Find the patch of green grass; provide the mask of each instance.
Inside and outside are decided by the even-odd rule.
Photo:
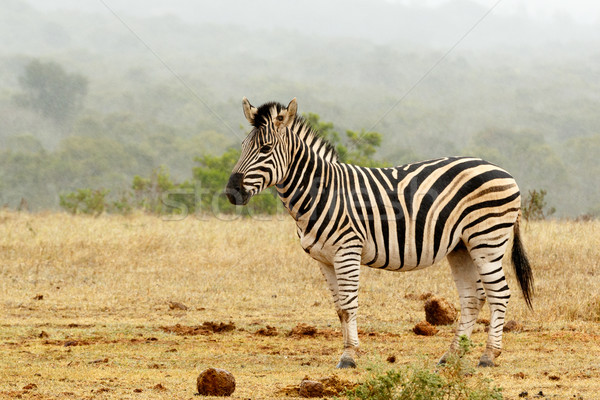
[[[470,352],[473,346],[472,342],[467,338],[463,336],[460,341],[459,351],[448,359],[444,365],[433,371],[422,365],[410,365],[400,369],[390,370],[383,373],[374,373],[372,377],[347,393],[349,400],[499,400],[503,399],[502,388],[493,386],[490,380],[476,377],[474,368],[468,366],[463,357]]]

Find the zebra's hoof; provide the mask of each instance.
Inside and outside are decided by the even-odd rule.
[[[480,359],[479,364],[478,362],[478,367],[494,367],[494,363],[493,361],[488,355],[484,354]]]
[[[337,364],[336,368],[340,369],[355,368],[356,368],[356,364],[354,360],[348,357],[342,357],[338,364]]]

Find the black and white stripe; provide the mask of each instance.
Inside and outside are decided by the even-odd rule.
[[[510,293],[502,267],[502,260],[513,235],[513,263],[526,302],[531,305],[532,273],[520,241],[518,223],[520,208],[520,193],[516,182],[506,171],[481,159],[468,157],[447,157],[390,168],[367,168],[338,162],[335,150],[296,113],[297,105],[295,99],[286,107],[278,103],[268,103],[256,109],[244,98],[244,112],[253,129],[243,143],[241,156],[232,173],[227,189],[230,201],[235,204],[246,204],[250,197],[271,186],[275,186],[282,201],[296,222],[301,244],[307,253],[320,262],[322,271],[328,282],[342,326],[345,349],[338,367],[353,367],[358,345],[356,318],[360,265],[396,271],[407,271],[427,267],[448,256],[460,297],[461,315],[456,335],[449,351],[457,349],[459,335],[470,335],[480,310],[487,296],[491,311],[491,324],[486,348],[479,365],[493,365],[494,358],[500,354],[504,319]]]

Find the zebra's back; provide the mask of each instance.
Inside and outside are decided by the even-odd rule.
[[[353,213],[364,238],[362,257],[362,262],[371,267],[395,270],[409,270],[430,265],[443,258],[461,241],[469,248],[486,245],[489,249],[505,240],[505,233],[509,233],[517,217],[520,205],[519,189],[511,175],[499,167],[478,158],[454,157],[426,161],[390,168],[364,168],[345,165],[349,181],[355,184],[352,203]]]

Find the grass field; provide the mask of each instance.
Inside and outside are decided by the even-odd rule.
[[[32,214],[0,211],[0,399],[193,399],[197,374],[207,367],[225,368],[235,374],[237,386],[233,399],[285,398],[285,389],[300,382],[304,377],[323,378],[335,375],[342,380],[354,383],[368,377],[367,367],[384,369],[423,361],[433,366],[446,349],[453,335],[451,326],[444,327],[433,337],[416,336],[410,329],[424,318],[422,294],[429,292],[447,299],[458,307],[458,299],[447,263],[420,271],[403,274],[363,269],[361,280],[359,323],[362,353],[357,370],[334,370],[342,347],[337,318],[318,266],[300,249],[291,219],[263,221],[251,220],[201,220],[190,217],[176,222],[150,216],[103,216],[95,218],[54,213]],[[545,399],[600,399],[600,222],[555,221],[523,224],[524,241],[533,265],[536,281],[535,312],[528,311],[509,267],[509,282],[514,290],[507,317],[523,324],[523,330],[505,333],[504,350],[495,367],[475,372],[504,388],[505,399],[515,399],[526,390],[531,398],[542,390]],[[316,334],[305,337],[287,335],[300,322],[317,328]],[[214,333],[208,324],[196,330],[191,329],[206,322],[233,324],[233,329]],[[472,339],[477,344],[485,344],[483,325],[478,325]],[[474,366],[481,350],[477,350],[470,356]],[[268,336],[259,332],[268,326],[274,327]],[[488,317],[487,304],[481,317]],[[395,355],[395,364],[385,361]],[[183,303],[185,310],[171,302]]]

